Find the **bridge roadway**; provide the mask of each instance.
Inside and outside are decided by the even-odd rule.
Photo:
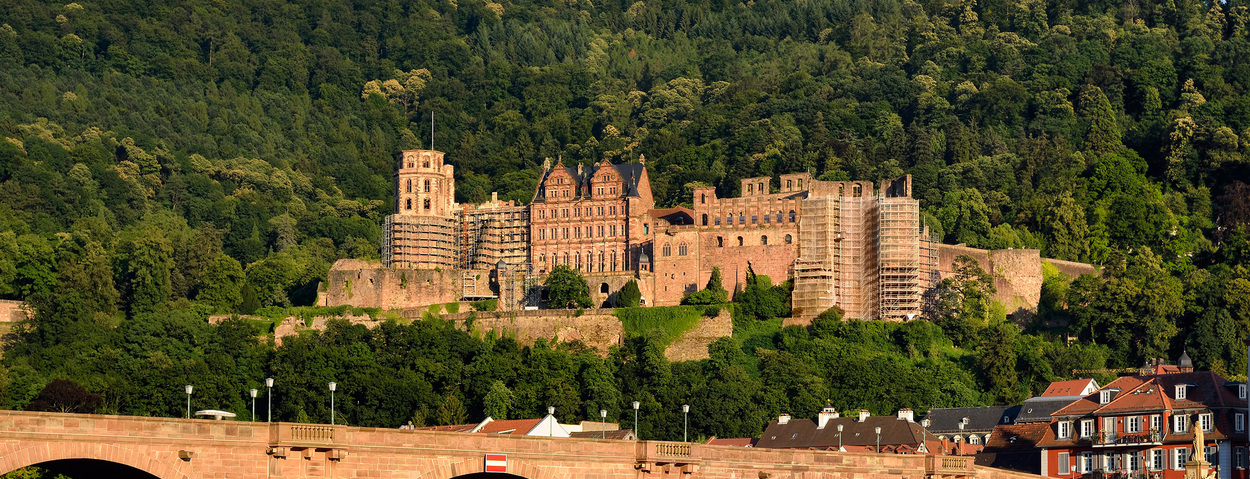
[[[289,423],[269,423],[11,411],[0,411],[0,475],[32,464],[69,474],[76,479],[95,477],[228,478],[242,479],[327,477],[336,478],[487,479],[806,479],[949,478],[1028,479],[1036,476],[973,466],[969,457],[847,453],[795,450],[745,448],[659,441],[625,441],[453,433]],[[484,473],[486,454],[505,454],[507,473]]]

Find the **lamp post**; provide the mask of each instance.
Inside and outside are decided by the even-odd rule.
[[[328,386],[331,393],[331,424],[334,425],[335,423],[334,397],[334,394],[336,390],[336,386],[337,386],[335,382],[329,382]]]
[[[186,416],[189,420],[191,411],[190,405],[191,397],[193,390],[193,385],[186,385],[185,390],[187,397],[187,406],[186,410],[187,410]]]
[[[927,418],[922,421],[922,438],[921,449],[923,449],[923,452],[928,453],[927,446],[927,428],[931,425],[930,419]]]
[[[259,391],[255,388],[250,389],[250,394],[252,401],[251,414],[252,420],[254,423],[256,419],[255,416],[255,403],[258,392]]]
[[[842,424],[838,424],[837,427],[839,442],[839,452],[844,452],[843,450],[842,437],[842,433],[844,429],[844,425]]]
[[[683,442],[688,442],[688,414],[690,407],[688,404],[683,404],[682,408],[683,412]]]
[[[274,385],[274,379],[271,377],[266,378],[265,382],[267,389],[267,401],[268,399],[267,415],[268,417],[267,422],[272,422],[272,389]]]
[[[550,405],[547,409],[548,413],[551,418],[549,422],[549,437],[554,437],[554,426],[555,420],[554,415],[555,407]]]
[[[879,427],[875,427],[876,439],[876,451],[879,455],[881,451],[880,448],[880,440],[881,428]]]
[[[635,437],[640,439],[640,435],[638,417],[640,402],[638,401],[633,401],[632,406],[634,411],[635,419]]]
[[[600,410],[601,422],[601,439],[606,439],[606,418],[607,412],[604,408]]]

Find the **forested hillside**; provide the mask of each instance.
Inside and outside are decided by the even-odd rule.
[[[696,422],[710,434],[753,434],[765,417],[785,410],[805,415],[826,397],[881,413],[903,406],[968,405],[1021,399],[1047,380],[1066,377],[1066,367],[1135,366],[1188,349],[1198,365],[1224,372],[1246,370],[1240,338],[1250,336],[1250,15],[1244,0],[72,2],[10,0],[0,4],[0,298],[25,300],[35,308],[35,319],[8,339],[0,381],[6,407],[24,408],[51,379],[66,378],[104,395],[104,410],[135,414],[179,414],[178,393],[185,382],[241,408],[243,391],[267,374],[373,372],[403,385],[353,397],[364,412],[348,413],[349,422],[392,426],[458,398],[475,417],[484,410],[485,390],[514,389],[525,416],[539,414],[550,397],[577,397],[570,419],[608,402],[616,412],[632,398],[597,392],[588,383],[633,391],[636,363],[593,358],[567,350],[516,348],[449,332],[427,333],[467,365],[482,357],[512,365],[509,354],[558,365],[569,377],[460,370],[425,344],[381,342],[389,332],[366,333],[343,327],[278,348],[255,344],[247,322],[208,327],[206,315],[305,305],[338,257],[376,258],[382,218],[391,208],[392,155],[401,148],[437,148],[457,167],[458,200],[481,201],[497,190],[502,198],[528,202],[543,159],[632,161],[644,153],[658,202],[682,204],[701,183],[734,195],[738,178],[805,171],[825,179],[882,179],[912,173],[928,222],[942,241],[986,248],[1040,247],[1044,256],[1104,264],[1103,277],[1048,278],[1039,317],[1072,324],[1020,334],[988,300],[974,267],[946,286],[936,322],[942,335],[926,341],[903,339],[905,332],[879,332],[895,342],[849,340],[865,325],[816,331],[772,330],[722,350],[720,360],[656,369],[647,390],[727,391],[700,382],[784,386],[771,400],[750,397],[685,399],[744,408],[717,419],[746,417],[738,429],[713,430],[712,422]],[[904,383],[922,375],[933,394],[863,396],[858,406],[844,384]],[[282,402],[282,419],[296,419],[321,387],[310,381],[297,404]],[[373,359],[378,369],[361,369],[356,362],[318,358],[335,350]],[[416,393],[419,402],[377,406]],[[1065,347],[1060,335],[1073,334],[1076,346]]]

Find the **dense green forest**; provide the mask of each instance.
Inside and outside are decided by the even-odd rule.
[[[178,416],[182,383],[193,382],[208,403],[243,411],[244,391],[271,374],[283,384],[276,418],[325,420],[322,384],[338,379],[346,418],[352,424],[396,426],[414,417],[431,424],[510,407],[508,415],[534,416],[553,403],[565,421],[605,406],[612,413],[645,394],[644,437],[676,437],[671,421],[680,402],[691,401],[696,432],[729,436],[758,433],[766,417],[785,410],[804,417],[829,397],[840,407],[875,411],[1016,401],[1077,367],[1125,367],[1189,350],[1199,367],[1235,374],[1247,365],[1240,338],[1250,336],[1250,46],[1247,1],[914,0],[841,0],[445,1],[43,2],[12,0],[0,4],[0,242],[0,298],[26,300],[35,316],[7,337],[0,375],[0,406],[26,408],[52,379],[71,379],[101,397],[99,411]],[[917,325],[831,324],[781,330],[778,320],[739,314],[737,338],[714,345],[713,360],[668,365],[643,333],[605,359],[570,346],[521,347],[507,339],[475,338],[435,320],[389,325],[373,332],[344,324],[276,347],[254,340],[267,332],[244,319],[210,327],[206,315],[308,305],[334,259],[377,257],[382,218],[390,209],[395,151],[416,146],[444,150],[457,170],[458,200],[481,201],[497,190],[502,198],[529,201],[543,157],[563,156],[565,162],[632,161],[643,153],[660,204],[686,203],[694,184],[715,184],[723,195],[734,194],[738,178],[806,171],[825,179],[882,179],[911,173],[928,222],[942,241],[986,248],[1039,247],[1044,256],[1102,264],[1102,277],[1047,277],[1037,324],[1021,332],[988,297],[986,273],[969,264],[943,286],[938,316]]]

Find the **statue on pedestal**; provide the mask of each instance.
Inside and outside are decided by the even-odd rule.
[[[1192,450],[1191,456],[1189,461],[1185,462],[1185,479],[1206,479],[1215,477],[1215,474],[1207,474],[1210,468],[1210,464],[1205,458],[1205,438],[1204,433],[1200,425],[1200,416],[1196,413],[1191,421],[1191,426],[1190,430],[1193,435]]]

